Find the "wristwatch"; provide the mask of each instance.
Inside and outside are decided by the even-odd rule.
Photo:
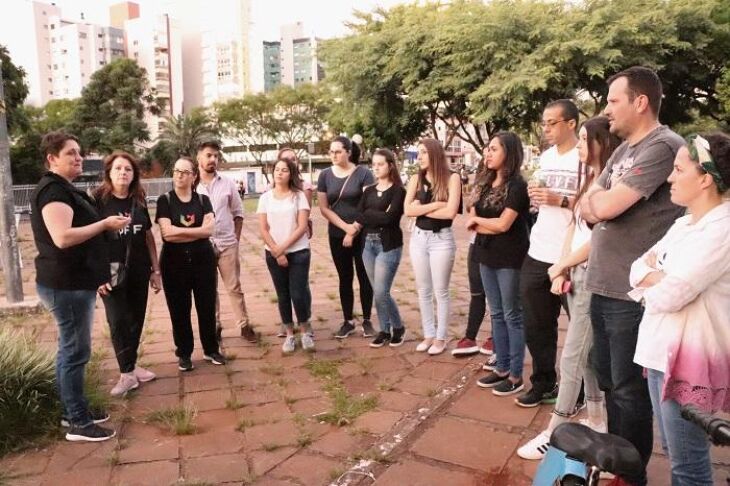
[[[569,200],[568,196],[564,195],[561,202],[560,207],[563,208],[568,208],[569,206]]]

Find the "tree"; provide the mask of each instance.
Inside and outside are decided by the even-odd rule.
[[[117,148],[135,153],[140,143],[149,141],[149,134],[144,118],[146,110],[155,115],[160,114],[163,101],[156,97],[154,89],[149,87],[145,69],[140,67],[132,59],[117,59],[94,73],[89,83],[83,90],[75,115],[73,130],[80,138],[85,149],[102,153],[109,153]]]
[[[331,103],[328,90],[320,86],[307,83],[294,88],[287,86],[280,86],[269,94],[271,106],[270,122],[268,128],[270,135],[277,144],[291,147],[296,149],[316,140],[321,140],[324,134],[326,125],[326,117]]]
[[[264,176],[268,179],[265,163],[263,159],[268,145],[272,143],[274,138],[274,107],[271,97],[266,93],[259,93],[217,103],[214,106],[216,117],[222,132],[243,146],[254,158],[256,165],[261,166]]]
[[[0,65],[2,69],[2,75],[4,92],[6,117],[8,129],[8,133],[12,136],[19,130],[27,128],[27,120],[23,117],[22,106],[29,92],[25,80],[26,73],[23,68],[17,66],[13,63],[5,46],[0,45]]]
[[[218,138],[219,132],[210,115],[202,108],[196,108],[188,114],[174,117],[166,117],[163,127],[158,139],[157,150],[163,149],[158,155],[168,154],[164,159],[166,167],[172,159],[181,155],[195,157],[197,148],[202,141]]]

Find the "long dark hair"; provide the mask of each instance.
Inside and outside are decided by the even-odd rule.
[[[419,177],[423,180],[426,176],[426,172],[430,171],[432,179],[433,197],[434,201],[448,201],[448,186],[451,173],[442,144],[438,140],[431,138],[423,138],[418,143],[426,148],[429,159],[429,168],[425,171],[419,171]]]
[[[396,159],[394,154],[391,150],[383,148],[379,148],[374,151],[373,156],[378,155],[383,156],[388,164],[389,168],[389,177],[392,184],[399,187],[403,185],[398,168]]]
[[[111,171],[113,166],[113,162],[118,158],[124,159],[131,165],[133,172],[133,178],[129,186],[129,195],[136,200],[138,205],[142,206],[146,206],[145,192],[140,182],[141,175],[138,162],[135,157],[125,151],[115,150],[103,160],[104,169],[103,174],[102,184],[93,191],[93,195],[96,200],[106,204],[109,200],[113,191],[113,185],[111,179]]]
[[[354,142],[345,136],[336,136],[331,142],[339,142],[343,146],[344,150],[348,152],[349,156],[349,161],[357,165],[359,163],[361,151],[357,143]]]
[[[288,183],[288,187],[291,191],[295,193],[302,190],[303,184],[299,170],[298,165],[294,162],[290,161],[286,159],[279,158],[274,165],[274,170],[278,163],[285,163],[290,173],[290,178]]]
[[[513,132],[498,132],[492,139],[498,141],[505,153],[505,160],[502,168],[500,169],[502,173],[502,178],[507,184],[515,175],[519,175],[524,158],[524,153],[522,143],[518,135]],[[486,188],[491,188],[498,174],[497,170],[489,169],[485,159],[475,179],[475,195],[479,198]]]
[[[604,116],[596,116],[584,122],[582,126],[586,130],[587,138],[586,142],[587,146],[588,159],[585,163],[581,162],[578,175],[578,190],[575,200],[574,207],[577,207],[578,203],[586,192],[593,181],[604,169],[608,160],[617,147],[622,143],[621,139],[617,136],[610,132],[610,127],[608,118]],[[593,160],[592,146],[597,143],[600,149],[598,155],[597,160]],[[575,212],[572,217],[575,218]]]

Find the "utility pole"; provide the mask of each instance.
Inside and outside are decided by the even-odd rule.
[[[14,215],[14,204],[11,169],[9,151],[9,142],[6,118],[6,109],[2,73],[2,62],[0,59],[0,195],[0,255],[3,269],[6,292],[6,298],[9,303],[23,302],[23,295],[17,234]]]

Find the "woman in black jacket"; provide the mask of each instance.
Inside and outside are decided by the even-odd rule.
[[[372,342],[371,347],[380,347],[389,342],[392,347],[400,346],[404,340],[405,331],[396,302],[389,293],[402,256],[403,238],[400,224],[406,192],[402,185],[394,155],[389,149],[377,149],[373,155],[372,168],[377,182],[366,188],[360,201],[355,222],[356,228],[365,235],[365,240],[362,258],[369,280],[373,288],[375,304],[380,325],[380,331]]]

